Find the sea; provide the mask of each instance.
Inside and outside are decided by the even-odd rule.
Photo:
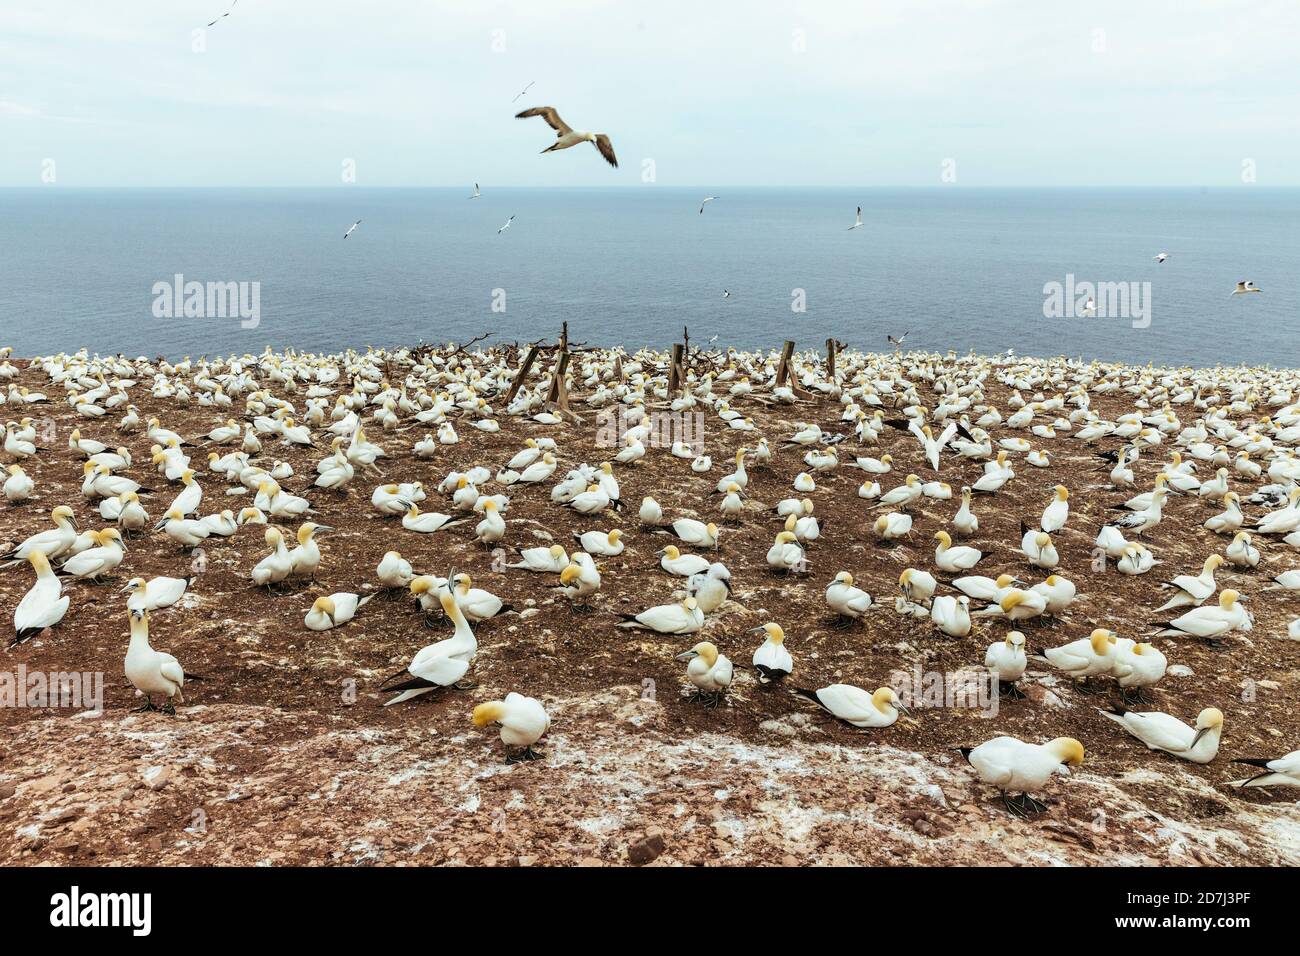
[[[1300,190],[1254,186],[1197,189],[763,188],[497,188],[485,183],[478,199],[466,188],[196,189],[0,189],[0,342],[22,357],[69,351],[170,357],[256,353],[266,348],[320,351],[446,341],[523,342],[555,337],[566,320],[573,343],[667,348],[687,331],[694,346],[821,348],[829,337],[868,350],[888,350],[888,334],[923,350],[1075,357],[1155,365],[1300,365]],[[1262,292],[1232,296],[1238,280],[1251,280]],[[850,230],[860,204],[863,226]]]

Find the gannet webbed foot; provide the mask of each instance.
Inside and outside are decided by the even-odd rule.
[[[1048,807],[1045,803],[1037,800],[1027,794],[1022,794],[1021,799],[1021,805],[1026,808],[1028,814],[1032,815],[1036,814],[1040,814],[1047,811]]]
[[[161,712],[174,717],[176,714],[174,703],[169,699],[167,703],[161,708]]]
[[[544,752],[534,751],[530,745],[519,752],[508,754],[506,761],[507,764],[512,764],[520,762],[527,762],[544,759],[546,755]]]
[[[140,707],[132,709],[130,713],[139,713],[153,711],[159,709],[152,703],[151,696],[146,695],[146,703]]]
[[[470,690],[474,689],[478,686],[476,682],[463,680],[455,682],[452,686],[454,689],[461,690]]]
[[[1025,810],[1017,801],[1004,792],[1001,797],[1005,807],[1010,814],[1023,820],[1028,816]]]
[[[1016,682],[1000,682],[999,687],[999,691],[1001,695],[1013,700],[1022,700],[1026,698],[1025,693],[1021,690]]]

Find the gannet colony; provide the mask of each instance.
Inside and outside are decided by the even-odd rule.
[[[1300,864],[1300,374],[1287,368],[1141,368],[1077,360],[793,347],[754,352],[675,346],[666,353],[576,346],[560,341],[153,360],[75,353],[21,358],[0,350],[5,476],[0,521],[0,588],[13,625],[0,675],[0,861],[7,863],[644,864]]]

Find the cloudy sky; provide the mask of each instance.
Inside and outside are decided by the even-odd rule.
[[[1017,0],[827,0],[803,2],[552,0],[506,3],[480,0],[239,0],[231,15],[200,34],[194,31],[229,8],[231,0],[4,0],[0,16],[0,186],[40,186],[45,160],[53,160],[58,184],[72,186],[327,186],[340,184],[344,160],[354,160],[359,186],[637,185],[649,159],[660,185],[938,185],[947,159],[959,185],[1237,185],[1245,160],[1252,160],[1260,185],[1300,185],[1300,4],[1290,0],[1093,0],[1086,4]],[[552,134],[540,120],[515,121],[512,112],[537,103],[555,105],[574,126],[610,133],[622,165],[611,171],[590,147],[539,158]],[[533,89],[513,105],[512,98],[532,80]]]

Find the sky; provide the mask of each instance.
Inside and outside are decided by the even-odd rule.
[[[232,8],[228,0],[3,0],[0,20],[0,187],[357,186],[773,186],[1300,186],[1300,2],[1258,0],[857,0],[810,2],[543,0],[509,3],[484,0],[241,0],[213,27],[204,24]],[[610,134],[621,165],[611,170],[590,145],[539,157],[554,135],[541,119],[515,120],[513,113],[530,105],[554,105],[572,126]]]

